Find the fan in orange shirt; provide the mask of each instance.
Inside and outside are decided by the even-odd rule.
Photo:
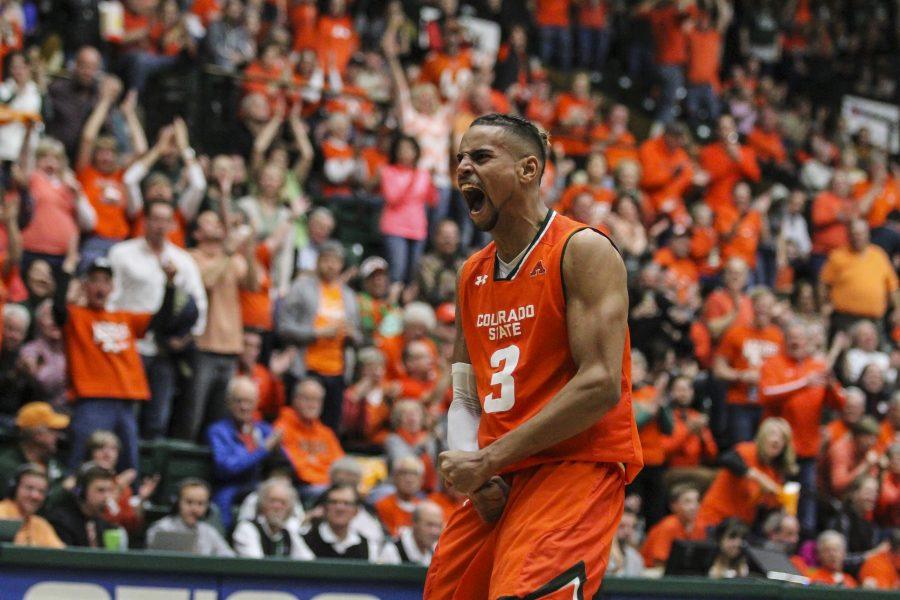
[[[575,76],[572,85],[572,91],[559,94],[557,101],[553,132],[554,136],[553,142],[561,144],[567,156],[576,157],[585,157],[590,151],[589,136],[594,117],[596,106],[594,101],[591,97],[590,80],[586,73],[580,73]]]
[[[666,272],[666,283],[676,290],[679,301],[683,302],[687,299],[690,289],[699,284],[700,274],[695,262],[690,256],[690,239],[688,230],[681,226],[676,225],[667,246],[660,248],[653,257],[653,261],[661,266]]]
[[[594,152],[589,155],[585,167],[585,173],[588,179],[583,183],[572,183],[563,193],[555,208],[558,212],[568,215],[571,211],[575,197],[586,192],[592,195],[596,203],[611,206],[615,197],[615,192],[606,185],[607,171],[607,163],[603,154]]]
[[[725,285],[712,291],[704,302],[702,314],[702,321],[707,328],[713,341],[718,342],[727,330],[734,326],[749,326],[753,318],[753,307],[749,297],[744,291],[749,276],[747,264],[741,258],[733,258],[725,263],[722,274]]]
[[[598,124],[591,130],[590,136],[593,150],[603,150],[608,163],[609,169],[614,171],[622,160],[630,160],[639,161],[636,138],[628,129],[629,115],[629,110],[627,106],[616,103],[610,109],[606,121]]]
[[[736,517],[747,523],[754,523],[759,508],[774,508],[778,506],[778,495],[787,476],[793,475],[797,469],[794,455],[791,429],[787,422],[779,418],[768,418],[761,423],[754,441],[738,443],[732,450],[722,454],[718,460],[722,467],[702,500],[698,515],[698,526],[702,528],[716,525],[729,517]]]
[[[382,338],[377,341],[378,348],[383,352],[385,358],[386,376],[388,380],[398,380],[407,374],[403,362],[403,351],[411,341],[421,340],[431,349],[435,365],[439,355],[437,346],[429,336],[437,326],[434,310],[430,305],[422,302],[413,302],[404,307],[402,316],[403,330],[400,335],[386,338]]]
[[[421,461],[412,455],[396,460],[392,467],[392,480],[396,489],[395,493],[389,495],[376,502],[374,506],[381,522],[392,536],[396,536],[399,528],[411,525],[413,512],[417,504],[425,498],[422,489],[424,478],[424,467]]]
[[[413,340],[408,342],[403,350],[403,362],[404,374],[392,382],[399,386],[399,397],[422,401],[426,400],[437,383],[438,374],[434,355],[431,346],[423,340]]]
[[[261,94],[266,97],[273,111],[281,100],[291,104],[299,99],[300,80],[293,72],[287,56],[286,48],[281,43],[270,41],[261,46],[257,59],[248,65],[244,71],[243,91],[245,96],[256,93]]]
[[[683,124],[676,122],[666,126],[663,135],[646,141],[639,147],[639,157],[642,169],[641,188],[647,193],[654,212],[675,216],[686,215],[683,197],[687,189],[692,185],[694,171],[690,158],[684,148],[689,139],[689,132]]]
[[[429,54],[422,65],[420,80],[434,84],[440,91],[444,98],[455,98],[459,94],[465,92],[473,77],[472,71],[473,65],[472,51],[461,47],[463,41],[461,27],[451,22],[445,29],[445,41],[443,50],[436,50]]]
[[[710,176],[706,201],[715,212],[727,206],[732,206],[732,192],[738,181],[747,180],[754,183],[759,182],[761,174],[755,152],[750,148],[740,144],[738,131],[733,116],[723,114],[718,120],[718,141],[706,145],[699,153],[699,164]]]
[[[852,196],[847,172],[840,170],[836,170],[833,175],[830,190],[824,191],[817,195],[813,201],[811,215],[812,237],[812,250],[814,254],[824,256],[833,250],[847,245],[849,241],[849,223],[857,215],[858,207]]]
[[[726,399],[728,406],[728,427],[732,442],[740,442],[752,439],[761,415],[761,408],[758,401],[757,388],[760,367],[767,358],[780,352],[783,345],[783,335],[780,329],[771,322],[776,299],[768,289],[760,287],[752,290],[750,294],[754,314],[752,323],[747,326],[735,325],[725,333],[715,354],[713,370],[716,377],[727,384]]]
[[[299,480],[310,486],[310,493],[323,490],[329,484],[329,468],[333,462],[344,456],[344,452],[334,432],[320,421],[323,406],[325,391],[321,384],[313,378],[307,378],[300,381],[295,388],[291,405],[283,407],[273,426],[284,431],[282,447],[289,459]]]
[[[823,428],[822,435],[822,442],[823,448],[829,446],[849,434],[865,413],[866,398],[863,392],[859,388],[849,387],[844,390],[844,404],[839,417],[835,418]]]
[[[285,390],[284,385],[280,377],[287,370],[294,355],[294,351],[289,349],[279,354],[273,354],[272,364],[278,368],[272,369],[258,362],[263,348],[263,338],[260,332],[252,330],[245,330],[243,337],[243,350],[238,359],[237,373],[253,380],[257,387],[258,397],[258,403],[254,419],[272,421],[277,417],[285,403]]]
[[[88,266],[83,284],[86,302],[84,306],[66,303],[69,284],[79,258],[73,246],[62,264],[62,272],[53,300],[53,318],[63,330],[71,397],[74,403],[71,425],[70,467],[75,470],[82,462],[89,436],[97,429],[107,429],[117,434],[122,444],[122,467],[138,468],[137,425],[133,402],[150,400],[150,390],[136,344],[149,330],[171,318],[173,308],[175,267],[170,262],[160,265],[166,276],[166,288],[162,304],[157,314],[107,311],[105,307],[112,290],[113,271],[109,261],[102,257],[93,260]]]
[[[693,21],[689,21],[685,36],[688,54],[685,75],[687,86],[686,108],[688,116],[692,123],[700,123],[704,117],[709,120],[715,120],[720,112],[719,94],[721,86],[719,79],[719,73],[721,66],[724,34],[731,20],[733,10],[728,2],[716,2],[717,18],[714,23],[711,16],[707,11],[701,11]]]
[[[316,45],[316,26],[318,18],[318,9],[316,0],[296,0],[290,8],[288,12],[288,17],[293,35],[293,51],[298,52],[308,49],[315,49]]]
[[[751,205],[752,196],[750,187],[746,182],[740,181],[733,187],[733,205],[722,205],[716,212],[715,226],[719,236],[721,259],[726,261],[734,257],[742,259],[751,269],[755,269],[757,258],[757,249],[762,238],[770,236],[767,217],[770,200],[769,195],[764,195]]]
[[[779,114],[772,106],[768,105],[761,110],[759,120],[747,137],[748,146],[754,150],[763,169],[777,169],[782,170],[789,167],[786,149],[779,128]]]
[[[853,193],[858,203],[859,214],[867,219],[870,227],[874,229],[884,226],[890,213],[900,207],[900,180],[896,174],[888,172],[886,156],[879,152],[874,152],[870,158],[868,179],[859,183],[854,188]]]
[[[821,446],[821,423],[825,405],[838,410],[843,406],[844,395],[825,361],[813,356],[812,339],[805,324],[795,323],[787,329],[785,351],[764,360],[760,369],[759,380],[759,400],[764,408],[764,416],[781,416],[791,425],[794,436],[794,447],[800,468],[799,479],[801,486],[798,514],[805,531],[816,531],[817,488],[817,459]]]
[[[819,568],[810,570],[807,574],[811,584],[848,588],[854,588],[858,587],[856,580],[850,575],[842,571],[846,554],[846,538],[840,533],[833,530],[827,530],[818,535],[816,542],[816,553],[820,564]]]
[[[663,442],[663,447],[666,454],[666,464],[671,474],[679,472],[704,477],[706,469],[700,466],[712,462],[718,454],[718,448],[708,424],[709,420],[707,415],[690,408],[694,400],[694,386],[692,378],[680,374],[671,381],[669,395],[672,403],[673,421],[673,432]]]
[[[884,590],[900,590],[900,529],[894,528],[889,536],[890,547],[887,551],[877,553],[869,557],[863,564],[859,572],[859,579],[863,588],[874,588]]]
[[[324,70],[334,67],[344,76],[349,60],[359,47],[359,36],[354,27],[352,19],[347,13],[347,0],[330,0],[328,4],[329,8],[328,14],[321,15],[318,20],[316,28],[317,51]]]
[[[698,541],[706,539],[706,532],[700,527],[696,527],[696,519],[699,506],[700,493],[696,488],[687,484],[680,484],[673,487],[667,496],[672,514],[666,517],[649,530],[641,550],[646,567],[651,568],[663,567],[668,559],[672,544],[676,540],[691,540]]]

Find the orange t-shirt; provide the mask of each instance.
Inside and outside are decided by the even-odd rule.
[[[316,25],[318,16],[318,12],[316,2],[305,2],[292,6],[289,11],[289,19],[294,38],[293,41],[293,50],[298,51],[309,49],[314,49],[316,45]]]
[[[568,27],[570,22],[569,16],[570,0],[537,0],[536,21],[539,26],[543,26]]]
[[[353,22],[349,16],[336,18],[329,15],[323,15],[318,19],[317,29],[318,55],[323,68],[327,70],[330,64],[329,56],[333,54],[334,58],[334,64],[341,74],[345,74],[347,65],[359,46],[359,37],[353,26]]]
[[[849,247],[839,248],[830,253],[820,273],[820,281],[830,286],[831,301],[836,311],[877,319],[881,319],[887,313],[890,296],[898,289],[898,277],[886,253],[879,247],[871,244],[861,252],[855,252]]]
[[[271,278],[269,272],[272,260],[271,252],[266,244],[262,243],[257,245],[255,256],[258,268],[259,288],[256,292],[240,288],[239,295],[243,327],[268,331],[273,331],[273,312],[270,294],[271,284]]]
[[[146,334],[153,315],[146,313],[95,311],[85,307],[69,304],[67,308],[68,317],[63,328],[70,387],[73,399],[90,398],[111,398],[129,400],[148,400],[150,393],[145,373],[135,342]]]
[[[653,417],[638,429],[644,464],[646,466],[661,466],[665,461],[665,453],[663,447],[665,436],[660,429],[657,417]],[[632,399],[635,409],[643,405],[649,407],[657,394],[656,387],[649,385],[633,390]]]
[[[747,143],[756,153],[758,158],[763,161],[778,163],[784,163],[787,159],[787,153],[780,135],[777,131],[766,132],[757,125],[747,136]]]
[[[673,214],[685,213],[683,198],[685,191],[692,185],[693,171],[688,154],[681,147],[671,151],[665,142],[663,135],[643,142],[639,149],[639,156],[642,169],[641,188],[647,193],[653,208],[657,212]]]
[[[699,154],[699,164],[711,176],[705,201],[716,212],[726,206],[733,207],[732,194],[734,186],[743,179],[754,183],[760,181],[761,173],[754,151],[750,147],[742,146],[739,153],[739,160],[735,160],[728,152],[722,142],[714,142],[702,148]]]
[[[715,225],[721,241],[721,260],[725,262],[734,257],[742,259],[751,269],[755,267],[757,258],[757,251],[763,226],[761,216],[753,209],[742,215],[731,206],[723,206],[716,214]],[[734,232],[729,239],[725,239],[726,235]]]
[[[331,163],[339,164],[343,167],[356,161],[355,153],[353,147],[345,141],[334,138],[327,138],[321,146],[322,155],[326,164]],[[352,194],[353,191],[350,185],[325,182],[323,186],[323,195],[327,197],[341,195],[347,196]]]
[[[607,22],[607,11],[606,0],[582,0],[579,12],[578,25],[583,27],[600,29],[605,27]]]
[[[104,174],[89,164],[78,173],[78,178],[88,199],[93,207],[97,215],[97,220],[94,233],[105,238],[116,239],[124,239],[128,237],[131,228],[126,211],[126,190],[122,181],[123,171],[119,170],[111,174]]]
[[[402,358],[404,348],[409,341],[402,335],[385,338],[380,338],[377,343],[385,358],[385,375],[386,379],[391,380],[401,379],[407,375]],[[426,337],[419,340],[425,343],[431,353],[433,361],[437,361],[438,357],[438,351],[437,346],[432,339]]]
[[[706,30],[694,30],[687,34],[688,57],[686,73],[686,79],[690,84],[699,85],[710,84],[714,90],[718,90],[720,86],[718,74],[721,60],[722,35],[715,29],[711,28]]]
[[[297,475],[301,481],[315,485],[327,484],[329,480],[328,472],[331,464],[345,454],[334,432],[318,420],[311,423],[304,421],[292,407],[284,406],[273,426],[284,431],[282,447],[292,464]]]
[[[400,527],[408,527],[412,525],[412,515],[418,501],[407,502],[399,499],[396,492],[383,498],[375,503],[375,508],[381,522],[393,537],[397,536]]]
[[[851,432],[851,428],[840,418],[836,418],[829,423],[824,427],[823,436],[824,438],[829,444],[835,442]]]
[[[661,8],[654,8],[649,11],[648,16],[651,26],[656,48],[656,62],[662,65],[683,65],[687,60],[687,46],[685,33],[681,27],[682,14],[675,4]]]
[[[896,561],[892,560],[891,551],[876,554],[867,559],[863,564],[859,573],[859,580],[864,585],[870,582],[875,584],[877,589],[886,590],[900,590],[900,570],[897,565]]]
[[[248,376],[256,383],[259,400],[254,416],[254,420],[271,420],[277,418],[281,409],[285,404],[285,390],[283,382],[279,378],[274,376],[270,370],[261,364],[255,364],[251,372],[247,373],[240,369],[238,374]]]
[[[32,219],[22,232],[22,244],[25,251],[61,256],[66,254],[72,236],[77,235],[78,227],[75,217],[76,211],[76,199],[74,193],[57,178],[52,178],[40,171],[35,170],[31,175],[28,183],[34,206]]]
[[[722,317],[730,313],[735,307],[735,302],[731,295],[724,289],[715,289],[706,299],[703,309],[702,320],[707,323],[711,321]],[[738,302],[738,313],[731,326],[749,326],[752,322],[754,314],[751,300],[746,294],[742,294]]]
[[[748,524],[754,523],[757,510],[760,506],[775,508],[778,504],[778,500],[774,495],[766,493],[758,483],[745,476],[738,476],[726,468],[721,468],[703,498],[698,512],[697,527],[703,529],[708,526],[717,524],[729,517],[736,517]],[[762,464],[759,460],[755,441],[738,443],[733,449],[741,457],[748,467],[756,468],[780,485],[785,481],[772,466]]]
[[[308,369],[322,375],[333,376],[342,374],[344,370],[344,347],[345,335],[342,330],[335,338],[321,338],[316,340],[306,348],[306,365]],[[341,322],[346,318],[341,286],[334,283],[330,285],[322,283],[320,289],[318,310],[314,320],[314,327],[318,328]]]
[[[220,14],[221,8],[217,0],[194,0],[189,11],[200,18],[204,26],[208,26],[216,16]]]
[[[520,425],[544,408],[574,376],[576,368],[569,343],[561,265],[564,249],[571,235],[587,227],[549,210],[546,218],[521,262],[506,278],[497,278],[496,248],[493,242],[469,258],[461,270],[459,289],[459,316],[483,407],[478,434],[479,447],[484,447]],[[536,464],[561,461],[579,461],[625,463],[626,479],[631,481],[643,465],[640,444],[631,404],[630,343],[626,334],[622,357],[621,396],[616,406],[583,432],[507,467],[506,472],[523,469]]]
[[[690,254],[702,275],[713,275],[718,272],[722,264],[721,257],[718,253],[712,252],[717,248],[719,240],[718,234],[715,227],[708,227],[696,225],[691,228]]]
[[[858,586],[854,578],[849,574],[827,570],[822,567],[817,569],[811,569],[807,574],[811,584],[815,584],[831,586],[836,586],[848,588],[856,588]]]
[[[726,331],[716,352],[734,369],[742,371],[754,368],[760,368],[766,359],[779,353],[783,349],[784,339],[781,331],[776,325],[769,325],[761,329],[750,326],[736,325]],[[728,386],[726,397],[728,404],[744,405],[757,403],[756,387],[740,382],[731,382]]]
[[[887,220],[888,215],[894,210],[900,208],[900,183],[893,177],[889,177],[885,184],[883,190],[875,198],[866,216],[870,227],[875,228],[883,226]],[[857,201],[863,197],[871,188],[871,183],[867,181],[862,181],[854,187],[854,196]]]
[[[763,363],[760,370],[759,397],[760,403],[764,405],[764,417],[783,417],[792,427],[795,452],[799,458],[813,458],[818,456],[821,446],[821,425],[823,407],[827,404],[838,411],[842,408],[844,400],[842,392],[832,386],[805,386],[799,389],[795,389],[802,379],[813,373],[823,373],[827,370],[824,361],[811,357],[799,362],[782,353],[768,358]]]
[[[460,78],[467,77],[472,71],[472,55],[471,50],[465,49],[455,55],[451,55],[441,52],[433,52],[429,54],[424,63],[420,74],[420,80],[434,84],[441,91],[445,91],[445,84],[460,85],[464,82]]]
[[[841,198],[829,191],[823,191],[813,200],[811,217],[812,225],[812,251],[817,254],[826,254],[849,243],[849,234],[848,221],[844,220],[855,212],[855,201],[851,198]]]
[[[673,430],[671,435],[664,440],[663,446],[666,453],[666,465],[672,467],[690,467],[699,466],[704,458],[708,460],[714,459],[718,453],[718,448],[709,428],[704,428],[699,435],[691,432],[687,425],[688,418],[695,418],[701,414],[693,409],[682,409],[676,407],[673,411]]]
[[[556,112],[556,106],[551,99],[545,100],[534,96],[529,102],[526,108],[525,114],[528,119],[537,123],[546,129],[552,125]]]
[[[590,132],[589,126],[593,116],[593,107],[589,99],[581,99],[572,94],[563,92],[557,98],[555,117],[556,125],[554,129],[555,133],[554,142],[560,142],[568,156],[584,156],[590,152],[589,136]],[[587,113],[587,119],[583,125],[573,126],[562,126],[563,122],[572,116],[575,111],[583,111]]]
[[[665,284],[676,290],[678,300],[682,302],[689,298],[689,294],[699,281],[700,273],[694,261],[688,257],[678,258],[669,247],[663,247],[654,254],[653,261],[665,269]]]
[[[705,531],[695,525],[690,532],[685,529],[684,525],[676,515],[672,514],[661,520],[649,530],[640,551],[648,568],[664,565],[668,559],[673,542],[677,540],[685,540],[700,541],[705,539]]]
[[[590,134],[592,144],[601,144],[604,148],[603,152],[607,161],[608,167],[611,171],[615,170],[619,163],[626,159],[630,160],[639,161],[636,139],[634,135],[629,131],[625,131],[614,140],[610,139],[612,134],[609,127],[606,123],[600,123],[593,128]]]

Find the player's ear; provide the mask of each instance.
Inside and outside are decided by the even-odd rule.
[[[536,156],[532,155],[529,155],[520,160],[517,168],[519,179],[525,183],[529,183],[534,180],[540,178],[540,163]]]

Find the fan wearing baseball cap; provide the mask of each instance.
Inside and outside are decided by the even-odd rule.
[[[123,444],[119,465],[122,469],[137,468],[137,427],[133,402],[149,400],[150,393],[144,370],[136,346],[136,341],[161,324],[171,319],[174,291],[175,266],[170,262],[160,265],[166,276],[166,287],[162,306],[156,314],[107,310],[106,305],[112,290],[113,269],[105,256],[94,259],[88,267],[82,281],[85,305],[67,303],[68,286],[79,260],[77,251],[72,250],[66,256],[53,300],[53,318],[63,330],[71,396],[73,401],[70,454],[70,467],[73,471],[80,465],[88,438],[97,428],[116,432]]]
[[[64,430],[69,426],[70,418],[63,414],[56,412],[51,405],[45,402],[33,402],[23,405],[17,412],[15,422],[18,438],[17,444],[0,452],[0,473],[9,475],[13,473],[21,466],[27,463],[32,463],[43,467],[52,488],[61,482],[64,472],[62,466],[57,460],[57,444]]]

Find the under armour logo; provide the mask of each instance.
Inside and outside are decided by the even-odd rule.
[[[484,274],[476,276],[475,281],[475,285],[478,286],[484,285],[487,281],[488,280],[488,276]]]
[[[537,263],[529,275],[534,278],[536,275],[546,274],[546,271],[540,259]]]

